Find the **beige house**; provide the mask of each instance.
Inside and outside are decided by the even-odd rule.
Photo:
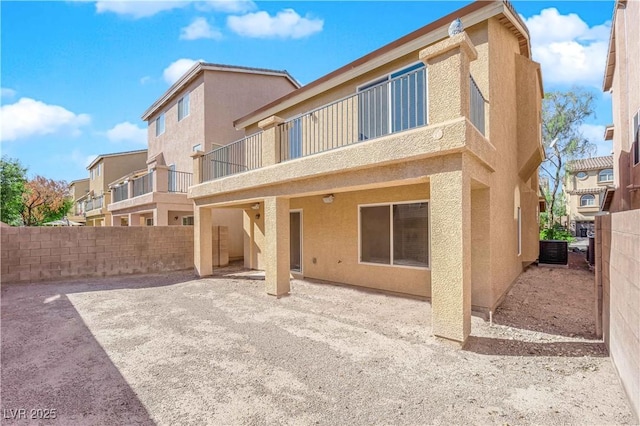
[[[84,224],[86,221],[84,214],[84,202],[80,201],[89,191],[89,178],[73,180],[69,185],[68,196],[73,202],[73,204],[67,214],[67,218],[71,221]]]
[[[602,209],[611,213],[596,219],[596,245],[595,256],[597,301],[596,305],[597,319],[612,360],[636,416],[636,422],[640,421],[640,104],[640,1],[617,0],[614,7],[603,88],[611,93],[612,101],[613,124],[606,129],[605,139],[613,141],[613,186],[607,190],[603,198]]]
[[[232,145],[194,154],[194,185],[188,191],[195,204],[195,266],[201,277],[212,274],[210,229],[218,208],[237,209],[243,212],[245,235],[244,266],[265,270],[266,292],[279,297],[290,292],[290,274],[431,299],[433,334],[462,343],[470,333],[470,310],[494,311],[524,267],[538,258],[538,167],[542,159],[540,115],[543,90],[539,65],[530,59],[530,42],[526,26],[507,2],[475,2],[234,121],[248,136]],[[466,30],[450,38],[447,27],[459,17]]]
[[[602,212],[601,205],[607,188],[613,184],[613,156],[604,156],[577,160],[567,163],[567,171],[563,187],[565,194],[567,225],[574,236],[581,237],[586,237],[594,232],[594,216]]]
[[[89,172],[89,191],[83,196],[76,200],[76,205],[80,204],[79,210],[83,211],[86,221],[87,226],[111,226],[111,214],[107,209],[111,196],[111,192],[108,184],[113,181],[118,177],[146,167],[147,150],[132,151],[106,154],[100,155],[90,163],[87,169]]]
[[[108,209],[112,216],[113,225],[135,226],[144,225],[193,225],[193,201],[187,198],[187,189],[192,183],[192,152],[211,148],[245,137],[244,129],[236,129],[233,125],[233,119],[251,111],[298,88],[299,84],[285,71],[281,71],[203,63],[198,63],[189,70],[158,99],[141,117],[148,123],[148,157],[143,168],[110,182],[112,197]],[[215,225],[227,226],[229,230],[229,248],[231,258],[243,258],[242,214],[238,211],[224,210],[217,215]]]

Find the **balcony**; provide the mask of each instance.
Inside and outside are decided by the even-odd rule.
[[[155,165],[152,170],[137,171],[121,178],[110,184],[113,202],[107,206],[111,212],[128,208],[138,207],[149,204],[165,203],[172,204],[185,204],[187,191],[192,182],[192,174],[171,169],[167,166],[161,165]]]
[[[106,206],[105,199],[105,194],[95,197],[91,198],[87,198],[84,204],[84,217],[90,216],[94,216],[103,214],[106,212],[102,209]]]
[[[233,175],[263,168],[271,164],[280,163],[341,149],[352,145],[384,138],[423,127],[428,127],[428,90],[426,68],[420,67],[413,71],[366,88],[355,94],[316,108],[285,121],[276,119],[274,135],[270,135],[269,141],[265,142],[267,130],[260,132],[194,157],[198,162],[194,165],[199,171],[199,183],[207,182]],[[469,121],[482,137],[485,132],[485,99],[473,78],[469,77]],[[270,148],[275,144],[275,150]]]

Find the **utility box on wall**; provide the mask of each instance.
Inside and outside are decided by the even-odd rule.
[[[543,240],[539,242],[540,251],[539,249],[539,264],[555,265],[560,266],[568,266],[568,242],[559,240]]]

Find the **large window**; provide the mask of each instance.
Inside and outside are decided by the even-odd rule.
[[[604,169],[599,172],[598,178],[599,182],[606,182],[613,181],[613,169]]]
[[[426,69],[423,63],[418,63],[393,73],[359,88],[358,100],[359,108],[359,140],[365,140],[375,138],[391,133],[414,128],[426,124]]]
[[[360,218],[360,262],[400,266],[423,267],[429,267],[428,216],[428,202],[412,202],[404,203],[369,206],[360,206],[359,210]]]
[[[156,136],[159,136],[165,132],[165,116],[163,112],[155,121],[156,132]]]
[[[188,116],[190,113],[190,94],[188,93],[178,101],[178,121],[180,121],[184,118]]]
[[[585,194],[587,195],[582,195],[580,199],[580,206],[583,207],[588,207],[595,206],[595,196],[591,194]]]

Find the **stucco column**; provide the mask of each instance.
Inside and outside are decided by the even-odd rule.
[[[288,294],[290,289],[290,251],[289,243],[290,238],[289,231],[290,222],[289,209],[289,199],[280,197],[267,197],[264,201],[265,253],[264,259],[265,267],[265,272],[266,290],[268,294],[278,296]]]
[[[166,206],[161,203],[158,203],[153,211],[153,222],[155,226],[168,226],[168,210]]]
[[[272,116],[259,122],[258,125],[263,131],[262,136],[262,167],[278,163],[280,160],[280,137],[278,125],[284,122],[284,120],[276,116]]]
[[[191,158],[193,159],[192,184],[195,185],[202,183],[202,160],[205,153],[202,151],[196,151],[191,154]]]
[[[129,226],[141,226],[140,219],[141,221],[141,215],[139,214],[130,213],[128,218]]]
[[[194,206],[194,265],[197,273],[200,277],[212,275],[213,271],[213,245],[212,224],[213,220],[212,209],[207,207]]]
[[[133,179],[129,178],[126,184],[127,185],[128,197],[126,198],[131,199],[134,197]]]
[[[469,117],[469,106],[470,80],[469,63],[477,58],[477,52],[466,31],[454,36],[445,39],[420,51],[419,58],[428,66],[428,82],[429,124],[434,124],[461,117]]]
[[[160,192],[164,193],[168,192],[169,166],[158,165],[153,170],[154,174],[152,178],[152,186],[153,192]]]
[[[431,209],[431,278],[432,330],[434,335],[455,341],[463,344],[470,333],[471,325],[471,202],[470,177],[467,172],[462,169],[431,175],[430,197]]]

